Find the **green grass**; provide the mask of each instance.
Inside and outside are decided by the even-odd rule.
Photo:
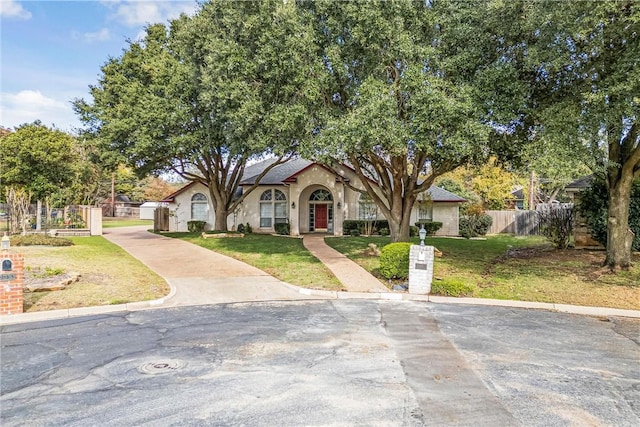
[[[247,234],[243,237],[211,238],[205,239],[198,233],[163,233],[163,235],[181,239],[234,258],[256,267],[285,282],[298,286],[317,289],[332,290],[339,290],[343,289],[341,284],[328,268],[304,248],[302,239],[280,236],[252,234]]]
[[[25,293],[25,311],[36,311],[110,304],[116,301],[123,303],[156,299],[168,294],[169,288],[164,280],[118,246],[100,236],[90,237],[70,237],[75,245],[62,247],[40,246],[27,246],[14,249],[25,256],[25,276],[30,272],[36,273],[34,279],[43,272],[74,272],[80,274],[80,280],[68,286],[65,290],[45,292]]]
[[[153,220],[128,219],[118,218],[103,218],[103,228],[125,227],[130,226],[134,226],[145,225],[150,227],[148,228],[153,228]]]
[[[640,309],[640,255],[634,255],[635,268],[618,274],[611,274],[600,267],[605,255],[603,251],[569,250],[562,251],[552,249],[541,237],[517,237],[506,235],[488,236],[485,240],[473,240],[427,237],[425,244],[434,246],[443,253],[442,258],[436,258],[434,264],[434,284],[440,280],[455,281],[475,286],[473,297],[545,302],[633,309]],[[355,261],[379,278],[379,258],[370,256],[365,253],[368,243],[374,243],[380,248],[391,242],[388,237],[329,237],[325,239],[328,244]],[[418,239],[413,239],[413,243],[418,244]]]

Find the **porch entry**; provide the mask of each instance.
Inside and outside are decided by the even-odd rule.
[[[333,232],[333,202],[331,193],[327,190],[321,189],[313,192],[309,199],[309,232]]]

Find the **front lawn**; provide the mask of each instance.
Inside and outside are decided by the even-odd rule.
[[[443,257],[434,259],[434,280],[446,278],[476,285],[475,297],[610,307],[626,309],[640,309],[640,254],[634,254],[635,269],[614,275],[599,267],[605,256],[604,250],[554,250],[540,237],[519,237],[500,235],[487,237],[485,241],[434,237],[425,239],[425,244],[434,246],[443,253]],[[379,258],[367,255],[365,251],[369,243],[375,243],[380,249],[390,242],[389,237],[329,237],[324,240],[337,250],[352,259],[379,278]],[[419,243],[418,239],[413,239],[415,244]]]
[[[21,246],[16,250],[25,256],[25,282],[32,280],[37,281],[38,276],[46,276],[41,272],[53,272],[62,274],[79,273],[81,278],[60,291],[24,292],[24,312],[114,304],[157,299],[167,295],[170,288],[163,279],[121,248],[100,236],[91,237],[69,237],[74,246]]]
[[[247,234],[243,237],[210,238],[204,239],[197,233],[163,233],[163,235],[181,239],[239,260],[256,267],[285,282],[298,286],[315,289],[334,290],[343,290],[342,284],[333,275],[328,268],[304,248],[302,239],[280,236],[252,234]]]

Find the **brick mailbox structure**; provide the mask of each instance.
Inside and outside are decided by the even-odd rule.
[[[10,253],[3,251],[0,254],[0,261],[1,265],[0,274],[0,315],[17,314],[23,312],[23,293],[24,271],[24,256],[21,254]]]

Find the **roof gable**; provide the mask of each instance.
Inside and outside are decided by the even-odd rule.
[[[162,203],[173,203],[178,195],[189,189],[193,186],[197,184],[204,184],[199,181],[191,181],[189,183],[172,193],[161,200],[159,201]]]

